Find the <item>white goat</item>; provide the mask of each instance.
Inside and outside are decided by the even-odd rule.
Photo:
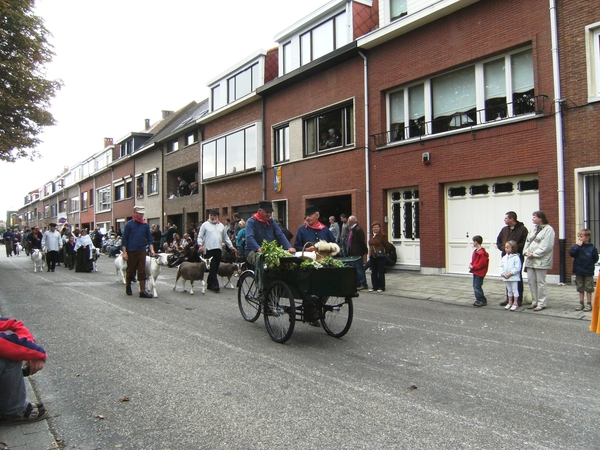
[[[193,295],[194,281],[200,280],[202,283],[202,294],[205,294],[205,290],[206,286],[204,280],[204,273],[209,271],[211,258],[205,259],[201,257],[201,262],[196,263],[194,262],[184,262],[179,265],[173,290],[175,291],[179,278],[183,278],[183,292],[186,292],[185,284],[189,279],[191,286],[190,291],[190,295]]]
[[[34,273],[38,271],[42,272],[44,267],[45,255],[42,251],[38,249],[34,249],[31,253],[30,257],[34,263]]]
[[[155,258],[148,256],[146,258],[146,271],[148,278],[146,287],[148,291],[152,290],[153,297],[157,299],[158,295],[156,289],[156,282],[161,270],[160,266],[168,265],[168,255],[163,253],[158,253]],[[117,282],[126,284],[126,278],[125,276],[127,268],[127,262],[123,259],[122,254],[119,254],[114,262],[117,274]]]
[[[231,284],[231,289],[235,289],[235,287],[231,281],[231,277],[235,276],[239,277],[243,271],[243,267],[244,263],[220,263],[217,274],[221,277],[221,282],[224,283],[222,287],[227,288],[227,284]],[[223,282],[224,278],[227,278],[227,282]]]

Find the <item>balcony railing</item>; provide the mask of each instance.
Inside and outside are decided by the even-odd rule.
[[[409,120],[407,127],[402,123],[397,126],[392,125],[392,129],[382,133],[371,135],[377,148],[384,147],[395,142],[415,139],[464,128],[470,128],[476,125],[489,124],[531,114],[539,114],[543,112],[545,100],[549,97],[545,95],[530,96],[526,95],[511,103],[490,103],[486,108],[479,110],[471,110],[448,116],[439,117],[431,121],[417,120]]]

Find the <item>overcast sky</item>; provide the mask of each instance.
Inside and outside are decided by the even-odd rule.
[[[23,206],[25,195],[61,173],[63,168],[70,166],[103,149],[103,138],[108,137],[118,140],[130,132],[143,130],[145,118],[154,123],[160,119],[162,110],[177,110],[192,101],[200,101],[208,97],[207,82],[258,50],[275,47],[274,36],[328,2],[324,0],[231,0],[219,1],[197,0],[106,0],[99,2],[75,0],[36,0],[36,11],[52,34],[50,41],[54,47],[55,57],[47,69],[47,78],[63,80],[64,86],[53,100],[51,110],[58,124],[47,129],[42,136],[43,143],[37,148],[42,157],[34,162],[22,161],[12,164],[0,162],[0,218],[5,219],[7,210],[16,210]]]

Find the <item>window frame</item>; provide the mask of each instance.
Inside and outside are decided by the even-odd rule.
[[[98,200],[98,210],[95,212],[102,212],[111,210],[112,201],[112,197],[111,186],[103,186],[103,187],[96,189],[96,197]]]
[[[337,31],[340,23],[345,27],[347,24],[347,11],[345,9],[321,22],[298,36],[299,54],[299,62],[301,67],[351,42],[347,37],[341,42],[337,42],[344,34]],[[331,40],[326,43],[331,45],[328,50],[318,52],[315,56],[315,45],[325,42],[322,36],[313,37],[319,29],[323,29],[331,23]],[[304,47],[308,45],[308,50]],[[284,66],[286,61],[284,60]]]
[[[288,123],[275,129],[274,130],[274,141],[275,145],[274,152],[274,163],[279,164],[285,162],[290,161],[290,128]]]
[[[148,194],[146,195],[154,195],[159,193],[159,187],[158,170],[154,170],[147,173],[147,188]]]
[[[303,135],[303,157],[313,157],[323,153],[339,150],[354,145],[355,141],[354,131],[355,129],[355,115],[353,102],[347,102],[335,106],[324,109],[305,117],[302,119]],[[325,133],[329,139],[328,130],[333,127],[337,132],[339,129],[339,136],[340,144],[332,147],[325,147],[321,144]],[[336,112],[340,113],[340,126],[337,127],[327,123],[324,117]],[[321,130],[321,121],[325,126]]]
[[[588,97],[588,102],[595,102],[600,101],[600,22],[596,22],[585,27],[586,47],[587,71]]]

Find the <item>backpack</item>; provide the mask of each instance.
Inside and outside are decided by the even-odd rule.
[[[393,266],[396,264],[397,260],[397,255],[395,245],[391,244],[390,247],[388,254],[386,256],[386,260],[385,265],[389,267]]]

